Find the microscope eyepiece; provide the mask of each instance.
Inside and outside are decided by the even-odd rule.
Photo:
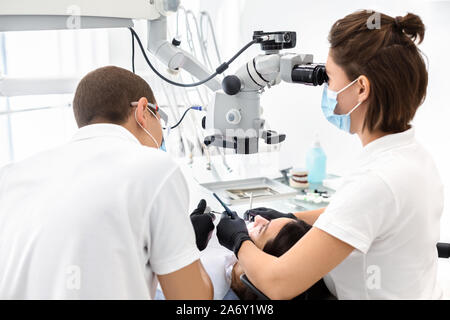
[[[292,79],[294,83],[300,83],[313,86],[322,85],[324,82],[328,82],[328,77],[325,69],[325,65],[321,64],[305,64],[301,65],[295,65],[292,71]]]

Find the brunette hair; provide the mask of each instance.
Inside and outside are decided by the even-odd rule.
[[[410,122],[413,118],[417,109],[424,101],[426,94],[428,79],[428,72],[421,52],[415,44],[416,39],[419,45],[424,39],[425,27],[420,17],[414,14],[410,13],[403,17],[394,18],[384,14],[366,10],[361,10],[348,15],[334,23],[329,33],[330,55],[338,66],[343,68],[350,81],[364,74],[370,80],[370,89],[368,109],[365,116],[363,127],[370,131],[379,130],[389,133],[395,133],[402,132],[410,128]],[[370,23],[375,20],[376,26]]]
[[[137,101],[142,97],[146,97],[152,104],[156,103],[152,90],[146,81],[137,75],[125,69],[113,66],[106,66],[95,70],[87,74],[79,83],[76,90],[73,102],[73,110],[78,127],[82,127],[97,122],[104,122],[118,124],[124,124],[134,109],[130,106],[131,102]]]
[[[278,257],[282,255],[292,247],[296,243],[310,230],[311,226],[302,220],[293,220],[282,227],[277,235],[273,238],[267,241],[263,248],[263,251],[271,255]]]
[[[282,227],[277,235],[273,238],[267,241],[263,248],[263,251],[268,254],[279,257],[289,250],[293,246],[313,227],[302,220],[293,220]],[[304,300],[327,299],[330,297],[330,293],[326,287],[322,279],[321,279],[310,288],[300,295],[293,299],[298,300]],[[255,300],[258,296],[242,283],[236,274],[232,281],[232,288],[240,299],[245,300]]]

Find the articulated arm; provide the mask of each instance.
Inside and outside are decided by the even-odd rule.
[[[178,70],[182,68],[199,80],[205,79],[212,74],[212,71],[207,70],[195,57],[173,44],[167,41],[167,21],[166,17],[162,16],[158,19],[148,21],[148,50],[171,70]],[[217,79],[213,78],[204,84],[213,91],[221,90],[221,84]]]

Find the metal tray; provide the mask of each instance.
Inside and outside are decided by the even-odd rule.
[[[293,197],[297,194],[296,190],[278,181],[264,177],[257,178],[254,178],[237,180],[213,182],[200,184],[203,187],[212,192],[215,192],[222,200],[222,201],[228,205],[235,205],[248,203],[250,198],[250,193],[253,193],[253,203],[257,202],[284,199]]]

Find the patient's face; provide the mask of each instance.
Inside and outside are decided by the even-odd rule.
[[[247,226],[250,237],[255,244],[258,248],[262,249],[268,240],[275,238],[279,232],[285,225],[294,220],[289,218],[282,218],[274,219],[269,221],[261,216],[257,215],[254,220],[254,222],[249,223]]]

